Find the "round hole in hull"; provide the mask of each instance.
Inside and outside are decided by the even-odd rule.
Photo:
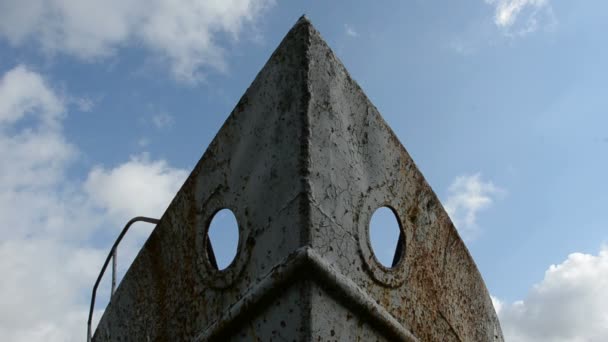
[[[399,221],[394,211],[388,207],[380,207],[374,212],[370,221],[369,230],[369,238],[372,251],[377,261],[386,268],[391,268],[398,264],[403,254],[403,239],[402,232]]]
[[[239,238],[239,231],[237,219],[232,211],[228,209],[221,209],[215,214],[210,222],[208,230],[208,248],[207,253],[212,265],[219,270],[223,270],[229,267],[235,259],[238,250]]]

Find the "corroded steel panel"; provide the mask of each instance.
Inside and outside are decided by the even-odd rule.
[[[115,340],[161,341],[166,340],[204,341],[209,340],[323,340],[480,341],[503,341],[502,333],[487,290],[467,249],[433,191],[387,124],[308,20],[302,17],[280,44],[237,105],[161,219],[124,278],[100,322],[93,340],[97,342]],[[402,259],[391,269],[380,265],[371,251],[368,228],[372,213],[380,206],[392,207],[400,222],[404,244]],[[233,210],[239,224],[240,238],[235,262],[221,272],[211,265],[206,250],[208,224],[215,213],[224,207]]]

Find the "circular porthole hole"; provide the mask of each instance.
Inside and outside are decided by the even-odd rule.
[[[237,220],[233,212],[228,209],[222,209],[215,214],[210,222],[208,230],[207,255],[212,266],[219,270],[225,270],[234,260],[237,253],[239,241],[239,232]]]
[[[379,263],[388,268],[391,268],[398,264],[402,257],[404,250],[404,240],[398,219],[394,211],[388,207],[380,207],[373,213],[369,227],[369,235],[372,251]]]

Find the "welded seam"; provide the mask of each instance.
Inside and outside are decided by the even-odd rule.
[[[301,124],[300,159],[302,175],[301,181],[302,183],[302,191],[306,195],[302,197],[303,228],[301,233],[302,245],[310,245],[312,238],[312,231],[311,227],[312,221],[312,215],[309,203],[312,195],[312,186],[310,178],[311,172],[311,128],[310,117],[312,97],[312,88],[310,84],[310,67],[311,59],[310,55],[311,37],[312,26],[306,17],[302,16],[296,25],[303,25],[302,29],[305,30],[303,46],[305,50],[304,57],[302,62],[303,87],[302,103],[303,111],[301,115]]]
[[[303,25],[304,33],[304,47],[305,51],[304,56],[303,75],[304,79],[303,86],[303,92],[304,112],[302,116],[301,151],[302,151],[301,158],[303,174],[302,175],[303,198],[302,206],[303,218],[304,223],[301,227],[301,245],[306,246],[310,246],[313,240],[312,211],[310,204],[312,196],[311,171],[312,166],[311,147],[312,132],[311,131],[311,116],[312,96],[313,96],[311,83],[311,55],[312,37],[314,28],[304,15],[300,20],[300,24]],[[303,285],[302,290],[301,297],[303,304],[303,317],[301,335],[302,340],[311,340],[312,332],[312,286]]]
[[[383,307],[376,302],[363,290],[352,281],[337,271],[317,253],[311,247],[301,247],[275,267],[236,303],[219,319],[207,327],[192,340],[196,342],[208,341],[226,334],[229,328],[239,325],[239,321],[255,308],[259,310],[265,299],[275,297],[277,290],[284,290],[288,285],[301,278],[313,281],[322,287],[332,290],[327,293],[366,319],[373,325],[377,325],[379,331],[390,336],[392,340],[415,342],[419,341],[407,328],[399,322]]]
[[[458,341],[462,342],[463,341],[457,331],[441,310],[439,310],[439,313],[441,317],[446,323],[449,327],[454,336],[456,336],[458,340]]]

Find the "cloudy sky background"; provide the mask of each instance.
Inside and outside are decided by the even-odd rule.
[[[399,136],[457,225],[491,291],[507,341],[608,341],[608,187],[604,176],[608,173],[608,46],[605,42],[607,2],[598,1],[516,0],[466,0],[451,4],[441,1],[388,1],[379,6],[373,2],[236,0],[111,0],[0,1],[0,275],[0,339],[4,341],[81,341],[85,335],[90,290],[108,250],[126,220],[137,215],[159,217],[240,97],[289,28],[305,12]],[[121,246],[118,264],[122,275],[151,229],[142,224],[136,225]],[[96,318],[100,317],[110,295],[107,276],[100,289]]]

